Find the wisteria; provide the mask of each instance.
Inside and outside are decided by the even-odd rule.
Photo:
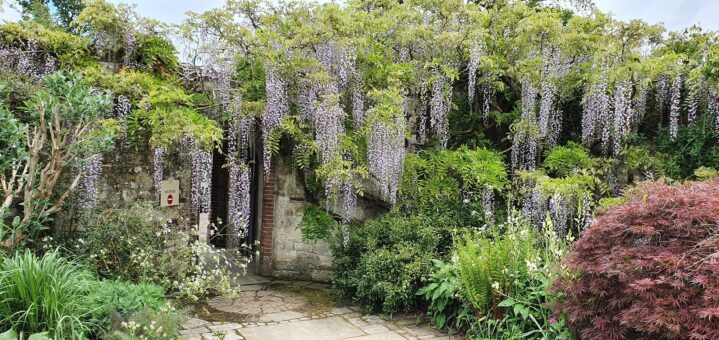
[[[211,193],[211,184],[212,164],[213,156],[211,152],[204,150],[195,144],[192,154],[191,188],[191,202],[193,207],[201,213],[209,213],[210,209]]]
[[[251,169],[243,164],[231,164],[229,171],[228,217],[228,233],[227,246],[230,248],[238,248],[241,240],[247,235],[250,220],[251,206],[250,188],[251,184]]]
[[[352,181],[352,175],[350,172],[350,175],[346,181],[345,179],[340,187],[340,193],[342,205],[342,210],[341,215],[343,224],[347,224],[350,220],[354,214],[354,210],[357,204],[357,197],[356,190]]]
[[[164,175],[163,170],[164,172],[164,159],[165,149],[162,147],[156,147],[153,152],[153,181],[154,187],[157,193],[159,193],[161,189],[161,185]]]
[[[477,72],[480,60],[483,54],[483,47],[478,44],[474,44],[470,49],[470,57],[468,65],[468,99],[469,105],[471,110],[474,99],[476,88]]]
[[[430,124],[436,137],[438,138],[442,147],[446,147],[449,137],[448,131],[449,127],[448,116],[451,106],[451,85],[448,78],[441,74],[433,81],[432,86],[430,108]]]
[[[554,194],[549,200],[549,210],[552,220],[554,228],[554,232],[560,237],[563,237],[566,233],[569,225],[571,212],[570,210],[571,208],[570,204],[567,199],[559,194]]]
[[[669,117],[669,136],[672,141],[676,139],[678,131],[679,120],[680,116],[681,100],[681,91],[683,84],[683,79],[681,75],[678,75],[673,78],[671,88],[670,116]]]
[[[316,54],[317,58],[333,78],[337,81],[337,85],[339,89],[346,89],[350,83],[350,81],[355,74],[355,57],[352,50],[348,46],[340,45],[331,42],[316,46]]]
[[[536,121],[536,103],[538,92],[536,88],[529,79],[525,78],[522,82],[521,100],[522,104],[522,111],[521,118],[527,120],[527,119],[533,122]]]
[[[429,107],[430,98],[427,89],[424,87],[420,87],[418,97],[419,95],[419,108],[417,133],[418,133],[419,142],[422,143],[426,142],[427,138],[427,118]]]
[[[665,105],[671,91],[668,75],[662,73],[656,77],[655,82],[656,80],[655,98],[656,110],[661,113],[664,112]]]
[[[545,218],[547,211],[546,197],[540,189],[535,187],[531,190],[530,194],[525,197],[521,205],[522,215],[526,217],[533,225],[541,225]]]
[[[129,99],[124,95],[118,95],[116,103],[112,109],[112,114],[113,118],[118,120],[124,123],[126,119],[131,110],[131,103]]]
[[[582,141],[587,144],[594,139],[598,128],[597,124],[600,124],[599,129],[603,132],[602,123],[603,125],[602,116],[610,110],[611,106],[611,99],[607,93],[608,87],[606,70],[602,67],[599,79],[595,82],[585,91],[584,100],[584,105],[582,119]]]
[[[132,60],[136,47],[136,37],[134,32],[132,29],[128,29],[124,35],[124,50],[123,61],[126,66],[134,66]]]
[[[14,73],[28,77],[31,82],[35,83],[40,81],[57,70],[58,66],[55,58],[41,50],[38,42],[34,40],[28,40],[27,42],[18,47],[0,47],[0,68],[10,70]]]
[[[339,142],[340,135],[344,133],[344,129],[342,125],[342,121],[344,113],[339,104],[339,95],[337,85],[333,82],[328,83],[319,92],[315,108],[312,116],[315,134],[315,139],[319,148],[318,153],[321,164],[327,164],[335,158],[339,156]]]
[[[540,95],[539,119],[538,122],[540,134],[540,137],[549,141],[547,145],[552,146],[556,144],[556,140],[560,131],[558,131],[556,122],[561,118],[561,114],[558,113],[555,101],[556,101],[557,91],[556,86],[550,81],[544,81],[541,86]]]
[[[227,246],[231,248],[238,248],[241,240],[246,236],[249,223],[251,204],[250,192],[252,171],[248,164],[250,137],[253,127],[252,118],[241,115],[241,99],[235,96],[228,107],[231,117],[228,128],[228,144],[227,161],[229,169],[228,209]]]
[[[482,96],[482,107],[483,123],[486,127],[489,123],[489,117],[491,106],[493,100],[494,94],[494,89],[490,81],[484,81],[480,87]]]
[[[481,199],[483,210],[484,218],[486,223],[490,223],[491,224],[494,218],[494,190],[490,187],[485,187],[482,192]]]
[[[263,144],[263,164],[265,175],[269,174],[271,167],[271,163],[272,151],[269,144],[271,134],[273,129],[281,125],[283,117],[289,113],[289,104],[287,94],[287,84],[280,74],[275,65],[269,64],[265,66],[266,96],[266,106],[261,118],[261,124]]]
[[[711,90],[709,94],[709,96],[707,100],[707,110],[709,114],[715,116],[716,126],[719,127],[719,91],[715,90]]]
[[[700,105],[701,105],[702,93],[703,89],[706,88],[704,84],[698,83],[700,84],[692,84],[688,86],[687,105],[687,119],[689,123],[693,123],[696,120]]]
[[[81,167],[82,176],[78,185],[79,191],[79,202],[83,209],[90,209],[94,208],[97,200],[98,192],[97,184],[101,178],[103,157],[101,154],[95,154],[89,158],[85,164]]]
[[[527,126],[525,125],[518,128],[514,135],[512,140],[511,161],[512,169],[517,170],[531,170],[535,169],[538,155],[538,137],[532,130],[531,126]]]
[[[613,129],[613,133],[612,137],[614,154],[618,155],[621,150],[623,141],[631,130],[631,125],[634,119],[634,110],[632,106],[632,90],[633,86],[630,80],[626,80],[617,85],[614,91],[614,106]]]
[[[632,127],[637,127],[640,123],[646,113],[648,96],[649,92],[649,86],[643,82],[638,84],[638,93],[635,99],[634,106],[634,119],[632,123]]]
[[[380,182],[381,186],[382,195],[389,200],[392,205],[396,204],[396,199],[403,168],[405,155],[404,142],[404,131],[405,127],[403,117],[398,117],[393,124],[387,124],[376,120],[374,124],[368,140],[368,171]]]

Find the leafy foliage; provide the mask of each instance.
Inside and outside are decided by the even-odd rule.
[[[568,175],[578,170],[588,170],[593,168],[597,165],[595,160],[590,156],[585,148],[573,142],[569,142],[563,146],[556,146],[546,151],[544,166],[547,170],[549,174],[561,177]]]
[[[328,240],[332,233],[338,229],[338,224],[336,220],[323,209],[320,206],[310,205],[306,207],[302,220],[298,225],[297,228],[301,230],[303,235],[303,240]]]
[[[49,331],[50,335],[59,338],[82,338],[90,334],[98,326],[92,323],[92,316],[97,307],[89,301],[95,280],[91,274],[76,264],[63,258],[56,252],[51,252],[39,258],[28,250],[3,259],[0,268],[0,326],[4,329],[10,329],[28,334]]]
[[[646,183],[631,193],[626,203],[610,208],[596,219],[593,227],[585,232],[576,244],[566,263],[574,275],[561,278],[555,283],[555,290],[564,292],[565,298],[555,306],[558,311],[566,314],[570,325],[579,331],[582,337],[590,339],[625,338],[714,338],[719,336],[714,320],[716,309],[716,267],[710,257],[717,251],[716,226],[719,203],[719,183],[714,181],[677,185]]]
[[[196,231],[192,229],[184,229],[185,225],[169,225],[163,215],[155,209],[141,205],[135,205],[128,208],[108,209],[98,214],[85,216],[78,227],[79,231],[59,240],[71,257],[84,259],[102,278],[117,279],[138,283],[152,283],[177,292],[177,298],[194,302],[215,292],[232,295],[237,292],[231,283],[240,273],[232,273],[229,268],[219,265],[226,262],[233,253],[219,254],[209,245],[196,240]],[[244,259],[233,260],[240,267],[245,266]],[[48,245],[52,240],[48,237],[44,240]]]
[[[333,256],[333,265],[335,272],[332,283],[344,297],[351,297],[360,303],[366,311],[381,311],[388,314],[414,307],[417,302],[416,292],[422,284],[423,277],[432,270],[431,259],[436,257],[439,252],[440,238],[437,233],[438,229],[437,221],[421,216],[401,216],[394,213],[366,222],[362,227],[350,228],[346,245],[341,238],[332,244]]]
[[[444,329],[461,331],[466,329],[470,326],[468,320],[471,316],[471,308],[463,297],[463,289],[456,264],[452,263],[447,264],[439,260],[432,260],[435,268],[429,280],[429,284],[421,288],[416,294],[422,296],[429,304],[427,312],[431,319],[433,324],[440,329]]]

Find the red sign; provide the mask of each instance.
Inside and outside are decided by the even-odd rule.
[[[167,198],[167,204],[170,205],[173,203],[173,197],[172,195],[168,195]]]

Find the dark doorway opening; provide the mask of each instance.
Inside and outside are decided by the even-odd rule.
[[[212,180],[211,187],[210,221],[217,227],[216,234],[210,237],[210,243],[216,247],[225,249],[228,245],[228,235],[229,229],[227,224],[228,218],[228,211],[230,180],[229,169],[226,165],[227,159],[226,155],[227,145],[223,144],[223,150],[215,150],[213,156]],[[250,215],[247,235],[239,243],[251,246],[258,237],[257,223],[256,218],[257,204],[257,190],[259,182],[255,151],[253,147],[248,152],[249,157],[248,164],[251,170],[250,185]],[[244,252],[248,252],[249,255],[250,250],[244,249],[240,249]]]

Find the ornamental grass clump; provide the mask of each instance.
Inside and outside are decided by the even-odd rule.
[[[51,252],[40,258],[28,251],[3,259],[0,265],[0,330],[12,329],[19,333],[31,334],[48,331],[50,335],[58,339],[83,338],[95,330],[92,315],[97,307],[88,301],[96,281],[92,274],[75,263],[62,258],[57,252]]]
[[[564,299],[555,305],[556,311],[566,314],[569,323],[585,339],[719,339],[719,238],[719,180],[710,182],[701,182],[678,185],[647,183],[632,192],[626,203],[610,208],[595,220],[594,225],[582,235],[565,263],[575,276],[561,278],[554,283],[554,290],[565,294]]]

